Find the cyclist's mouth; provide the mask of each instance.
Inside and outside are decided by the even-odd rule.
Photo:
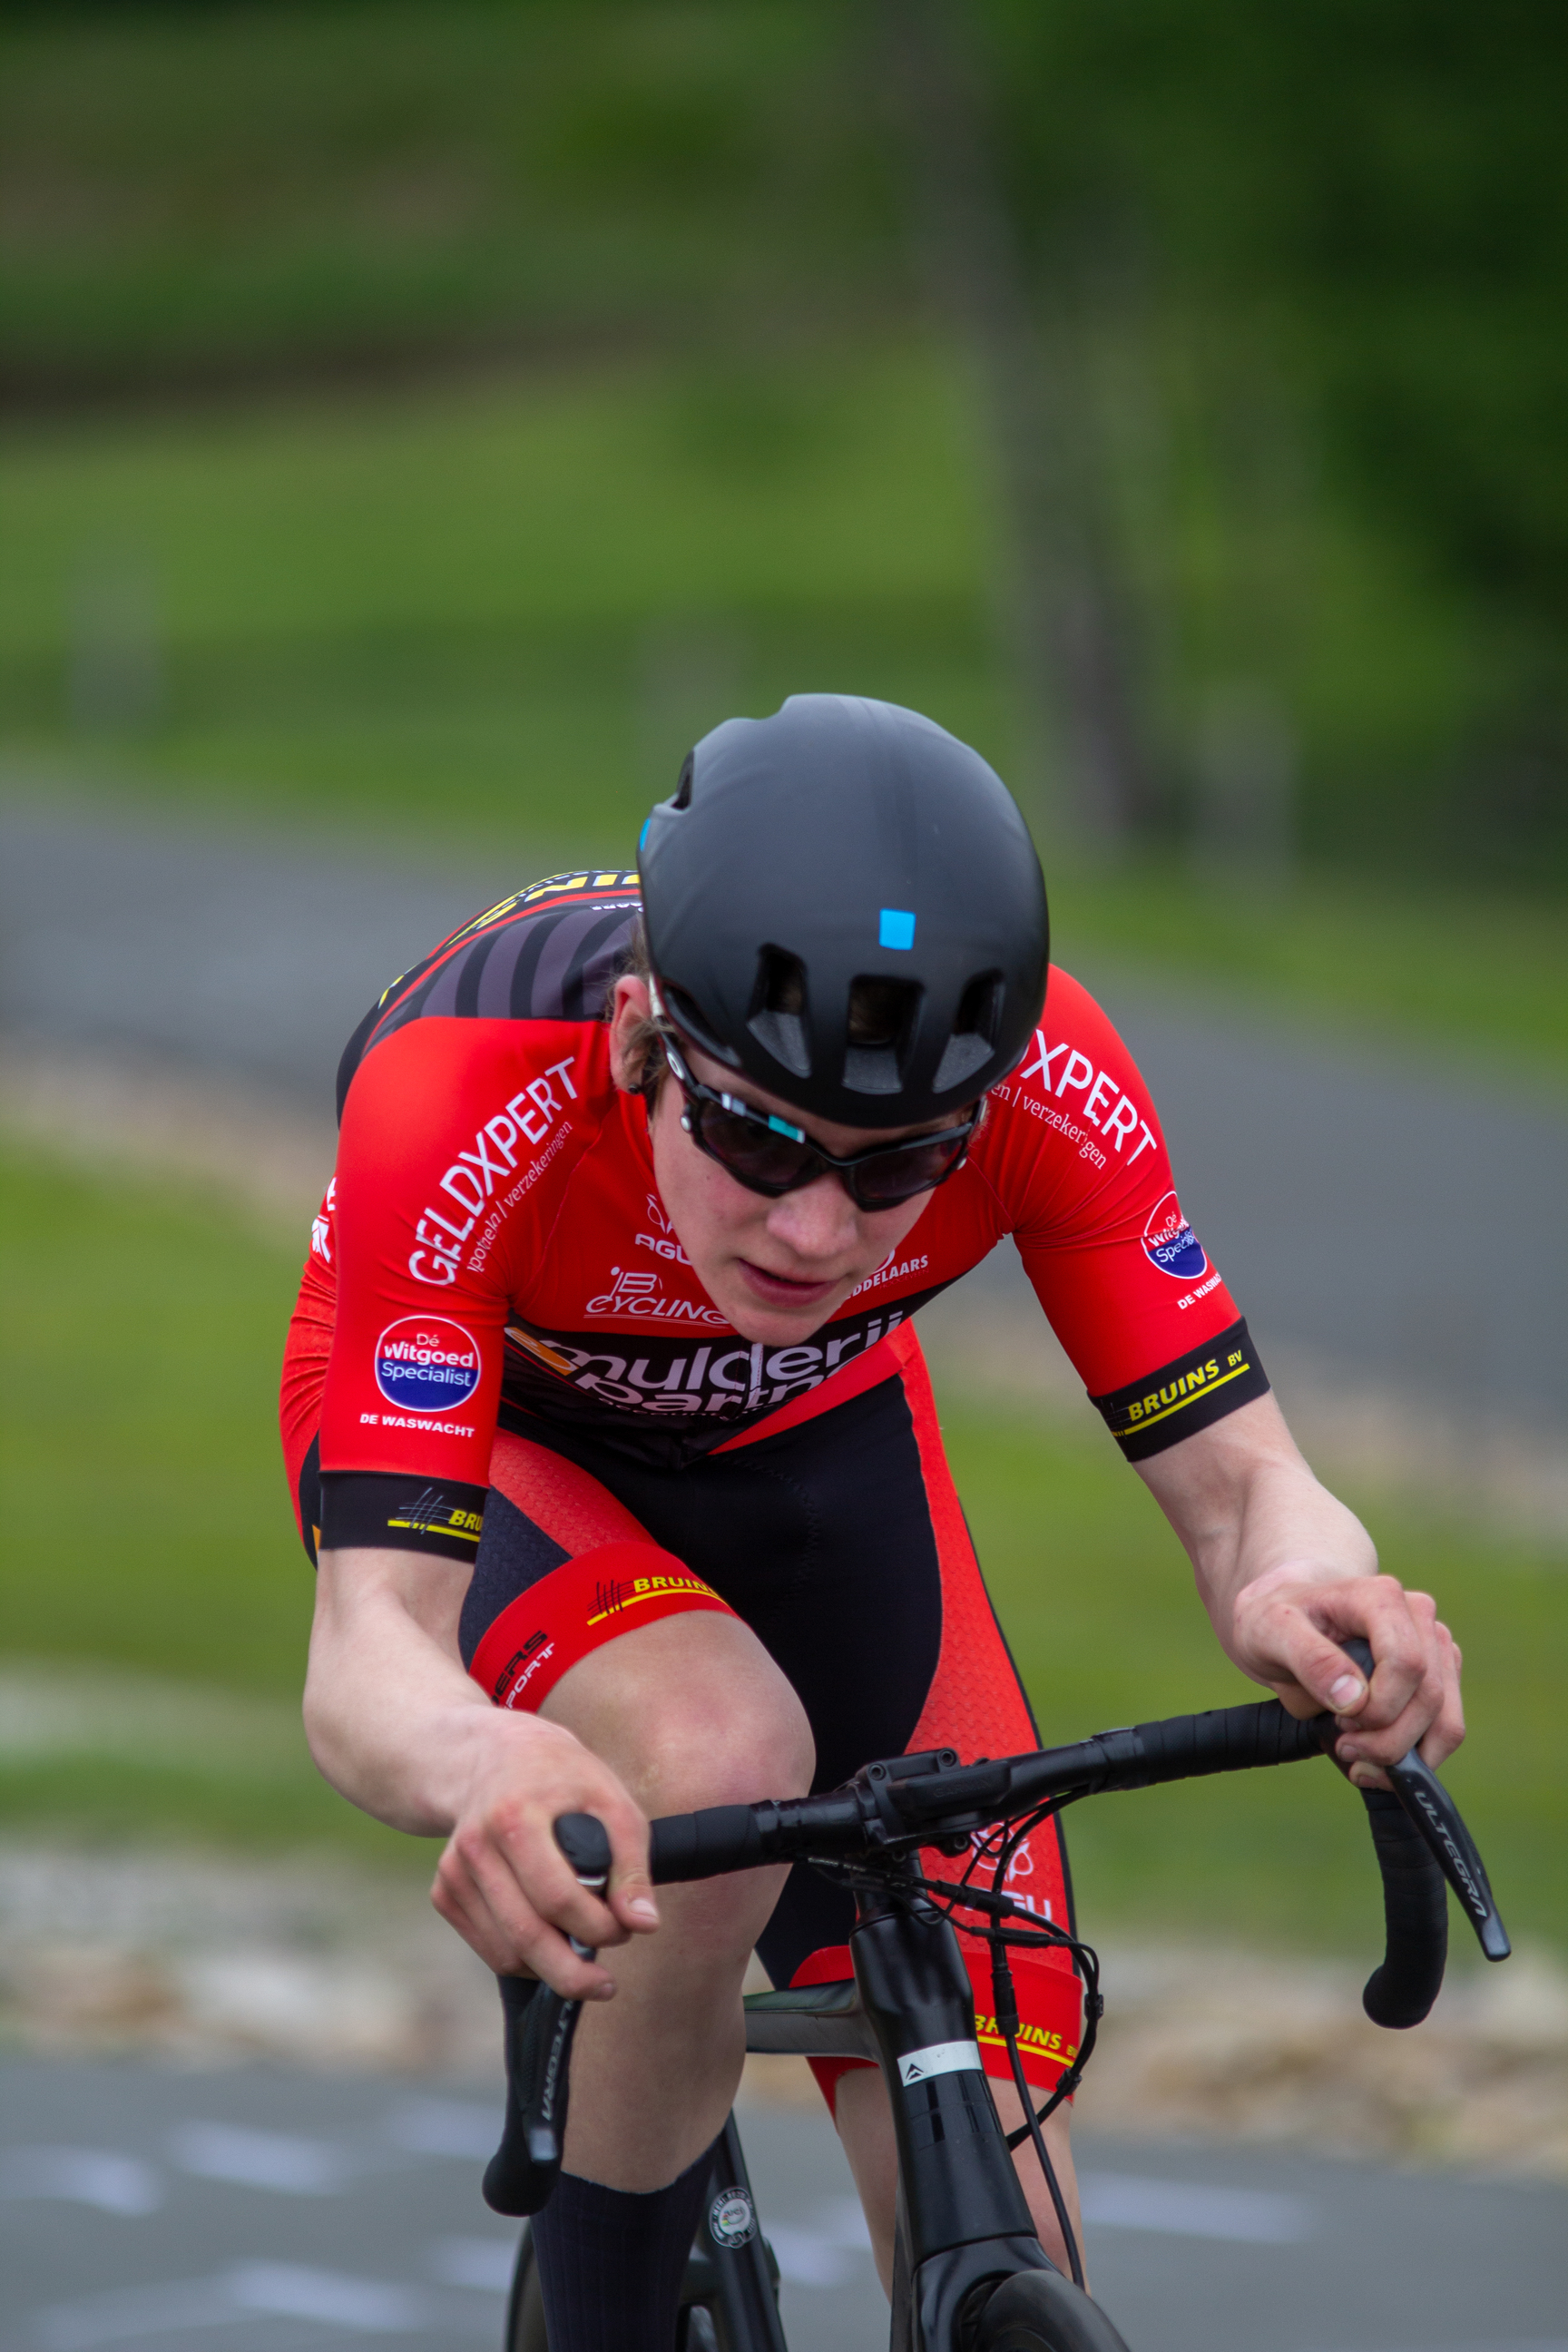
[[[759,1299],[772,1305],[804,1307],[816,1306],[841,1286],[843,1277],[832,1280],[802,1281],[773,1273],[742,1257],[737,1262],[749,1287]]]

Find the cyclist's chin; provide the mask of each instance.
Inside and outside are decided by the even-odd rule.
[[[721,1286],[723,1295],[716,1300],[738,1331],[750,1339],[782,1344],[806,1337],[827,1319],[853,1286],[855,1276],[839,1276],[830,1280],[810,1281],[777,1275],[754,1261],[736,1255],[724,1265]]]

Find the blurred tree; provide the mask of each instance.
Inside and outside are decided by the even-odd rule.
[[[1092,9],[1049,0],[978,0],[997,100],[1000,168],[1038,280],[1061,278],[1109,221],[1131,220],[1150,273],[1152,303],[1198,353],[1211,419],[1234,404],[1237,364],[1285,379],[1340,491],[1402,540],[1411,557],[1473,604],[1481,631],[1501,637],[1486,745],[1465,775],[1462,752],[1447,796],[1452,814],[1471,807],[1496,836],[1512,827],[1520,862],[1568,852],[1563,754],[1568,680],[1561,643],[1568,591],[1568,16],[1546,0],[1505,0],[1484,11],[1452,0],[1103,0]],[[1382,798],[1400,831],[1409,815],[1394,792]]]
[[[944,219],[946,300],[987,381],[1017,534],[1005,604],[1020,679],[1069,741],[1089,830],[1169,824],[1173,772],[1212,827],[1215,697],[1269,706],[1296,754],[1251,764],[1300,793],[1292,828],[1307,851],[1553,877],[1567,876],[1568,350],[1568,13],[1535,0],[879,0],[905,30],[906,103],[926,125],[928,216]],[[0,0],[0,400],[16,407],[220,383],[664,344],[721,373],[785,340],[831,350],[910,326],[921,304],[885,111],[895,60],[865,44],[866,0]],[[965,32],[972,88],[930,45],[954,20]]]
[[[1131,601],[1109,512],[1107,469],[1080,346],[1060,284],[1031,285],[1014,211],[997,167],[994,95],[971,37],[972,17],[955,0],[876,0],[878,53],[912,161],[922,247],[937,307],[967,354],[989,428],[1007,550],[996,581],[999,637],[1008,651],[1020,714],[1026,798],[1086,850],[1118,848],[1152,812]]]

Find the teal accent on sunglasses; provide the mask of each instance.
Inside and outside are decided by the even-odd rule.
[[[917,916],[911,911],[883,908],[879,912],[879,944],[880,948],[899,950],[912,950]]]
[[[803,1143],[807,1140],[805,1131],[779,1118],[770,1114],[767,1118],[767,1124],[770,1129],[784,1135],[793,1141]]]

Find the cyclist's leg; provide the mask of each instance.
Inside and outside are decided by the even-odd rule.
[[[953,1744],[967,1757],[1022,1750],[1037,1744],[1031,1718],[987,1600],[942,1452],[928,1381],[911,1340],[901,1375],[782,1434],[750,1433],[675,1474],[613,1454],[586,1433],[539,1428],[552,1453],[603,1479],[651,1538],[707,1580],[753,1629],[804,1704],[816,1748],[816,1788],[834,1787],[866,1760],[907,1749]],[[803,1866],[793,1872],[758,1948],[775,1983],[847,1973],[853,1898]],[[1078,2040],[1079,1988],[1069,1970],[1018,1956],[1015,1958],[1029,2080],[1050,2088]],[[844,2117],[871,2197],[873,2234],[891,2245],[891,2117],[858,2091]],[[1032,1894],[1060,1920],[1068,1910],[1063,1859],[1054,1832],[1031,1840]],[[986,2068],[1003,2105],[1011,2098],[1005,2052],[982,2028]],[[1055,2216],[1042,2192],[1039,2216],[1047,2244],[1056,2241]],[[990,2009],[981,1947],[976,2006]],[[817,2067],[831,2102],[836,2064]],[[1026,2188],[1037,2170],[1030,2155],[1022,2168]]]
[[[831,1787],[870,1757],[952,1745],[965,1758],[1022,1751],[1038,1744],[1031,1716],[989,1602],[945,1459],[925,1369],[911,1340],[900,1378],[783,1438],[760,1438],[703,1466],[712,1478],[731,1480],[730,1520],[744,1527],[743,1483],[798,1497],[815,1540],[788,1580],[771,1591],[753,1570],[735,1580],[698,1542],[680,1548],[757,1629],[805,1701],[818,1751],[816,1787]],[[810,1981],[848,1973],[852,1902],[813,1873],[795,1872],[759,1948],[774,1981]],[[894,2180],[891,2123],[879,2073],[844,2062],[816,2062],[815,2069],[831,2103],[839,2078],[854,2084],[837,2119],[862,2186],[879,2262],[890,2263]],[[1068,1962],[1014,1953],[1026,2077],[1043,2097],[1076,2052],[1081,1991]],[[1055,1825],[1035,1832],[1009,1872],[1008,1889],[1061,1925],[1071,1919],[1064,1853]],[[989,1967],[984,1945],[960,1936],[974,1984],[983,2060],[1009,2128],[1022,2118],[1004,2046],[992,2023]],[[1019,2151],[1019,2173],[1047,2249],[1067,2261],[1054,2209],[1031,2148]],[[1065,2108],[1053,2121],[1049,2146],[1070,2212],[1076,2211]],[[928,1853],[927,1874],[956,1877],[964,1864]]]
[[[649,1816],[805,1790],[813,1771],[810,1730],[797,1697],[754,1633],[647,1532],[599,1478],[545,1447],[504,1431],[496,1439],[484,1536],[460,1634],[471,1674],[503,1701],[538,1707],[609,1762]],[[659,1892],[661,1929],[604,1955],[618,1988],[615,2001],[584,2009],[574,2046],[566,2160],[568,2171],[632,2195],[662,2189],[707,2148],[721,2127],[738,2084],[744,2049],[739,1986],[784,1876],[762,1871]]]

